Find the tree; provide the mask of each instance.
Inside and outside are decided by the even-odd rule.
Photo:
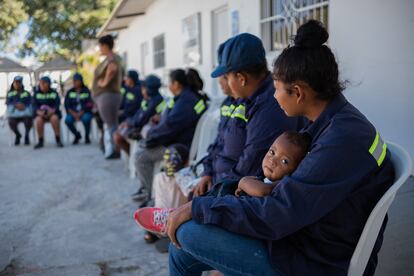
[[[27,20],[27,15],[24,8],[24,4],[22,1],[14,0],[0,0],[0,42],[5,43],[10,37],[10,36],[20,23]]]
[[[75,59],[81,54],[82,39],[88,39],[95,38],[99,29],[108,17],[117,0],[62,0],[58,1],[40,0],[22,0],[25,4],[25,8],[29,18],[28,23],[29,27],[29,31],[25,40],[19,51],[20,56],[34,55],[41,61],[47,60],[57,54],[68,58]]]

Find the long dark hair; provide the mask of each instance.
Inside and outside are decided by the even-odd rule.
[[[179,83],[180,85],[184,87],[188,87],[201,98],[208,102],[209,98],[206,94],[202,92],[203,86],[204,88],[204,83],[199,74],[197,70],[193,68],[190,68],[186,70],[186,71],[182,69],[176,69],[171,71],[169,76],[171,81],[175,81]]]
[[[296,36],[294,38],[294,46],[288,46],[276,59],[273,66],[273,77],[276,79],[288,84],[291,84],[296,81],[302,81],[307,83],[317,94],[319,99],[328,101],[342,93],[345,87],[344,83],[339,81],[339,75],[338,66],[334,55],[328,46],[325,44],[329,38],[329,34],[319,21],[311,20],[298,28]]]

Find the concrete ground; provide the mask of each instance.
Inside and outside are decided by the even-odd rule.
[[[7,128],[0,128],[0,275],[105,275],[167,275],[167,255],[157,253],[152,246],[144,243],[142,230],[138,228],[132,218],[133,212],[138,206],[129,200],[129,194],[136,190],[136,182],[128,179],[124,164],[120,160],[112,161],[105,161],[96,144],[73,146],[67,144],[62,150],[56,148],[48,125],[49,134],[46,140],[46,148],[34,152],[32,146],[8,147],[9,137]],[[389,212],[389,221],[376,275],[384,276],[391,275],[414,275],[414,194],[414,181],[412,177],[399,192]]]
[[[66,275],[70,276],[93,275],[167,275],[168,256],[157,252],[152,245],[146,244],[143,240],[143,232],[133,220],[133,214],[138,205],[129,199],[129,194],[135,192],[137,187],[136,181],[129,180],[122,161],[105,161],[96,144],[74,146],[66,144],[63,149],[56,148],[48,125],[49,132],[44,149],[34,151],[32,146],[8,147],[8,129],[0,127],[0,275]]]

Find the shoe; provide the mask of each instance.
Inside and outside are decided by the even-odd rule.
[[[146,189],[144,188],[140,188],[137,192],[131,195],[131,199],[137,201],[147,200],[149,196],[149,195]]]
[[[30,140],[29,136],[25,136],[24,140],[24,144],[26,145],[30,145]]]
[[[163,237],[155,241],[155,247],[158,252],[163,253],[168,253],[169,246],[170,242],[170,239],[167,237]]]
[[[85,144],[90,144],[91,142],[89,136],[86,136],[85,139]]]
[[[80,141],[82,137],[80,133],[78,131],[73,141],[73,145],[75,145],[79,144],[79,140]]]
[[[21,135],[17,135],[15,136],[15,140],[14,144],[15,146],[20,145],[21,137]]]
[[[61,141],[57,141],[56,144],[58,148],[63,148],[64,146]]]
[[[137,224],[142,228],[149,232],[160,235],[165,235],[164,233],[166,226],[167,220],[170,213],[176,209],[174,208],[162,208],[150,207],[146,207],[137,210],[134,214],[134,218]]]
[[[43,142],[38,142],[34,147],[34,149],[39,149],[44,147],[44,146]]]
[[[119,159],[120,159],[121,155],[120,156],[120,152],[118,152],[114,151],[112,154],[105,158],[108,160]]]

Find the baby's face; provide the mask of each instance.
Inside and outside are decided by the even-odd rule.
[[[270,148],[262,162],[262,167],[265,177],[272,181],[276,181],[281,179],[285,176],[290,174],[296,169],[300,162],[303,156],[301,149],[297,146],[288,141],[285,135],[280,135],[275,141]]]

